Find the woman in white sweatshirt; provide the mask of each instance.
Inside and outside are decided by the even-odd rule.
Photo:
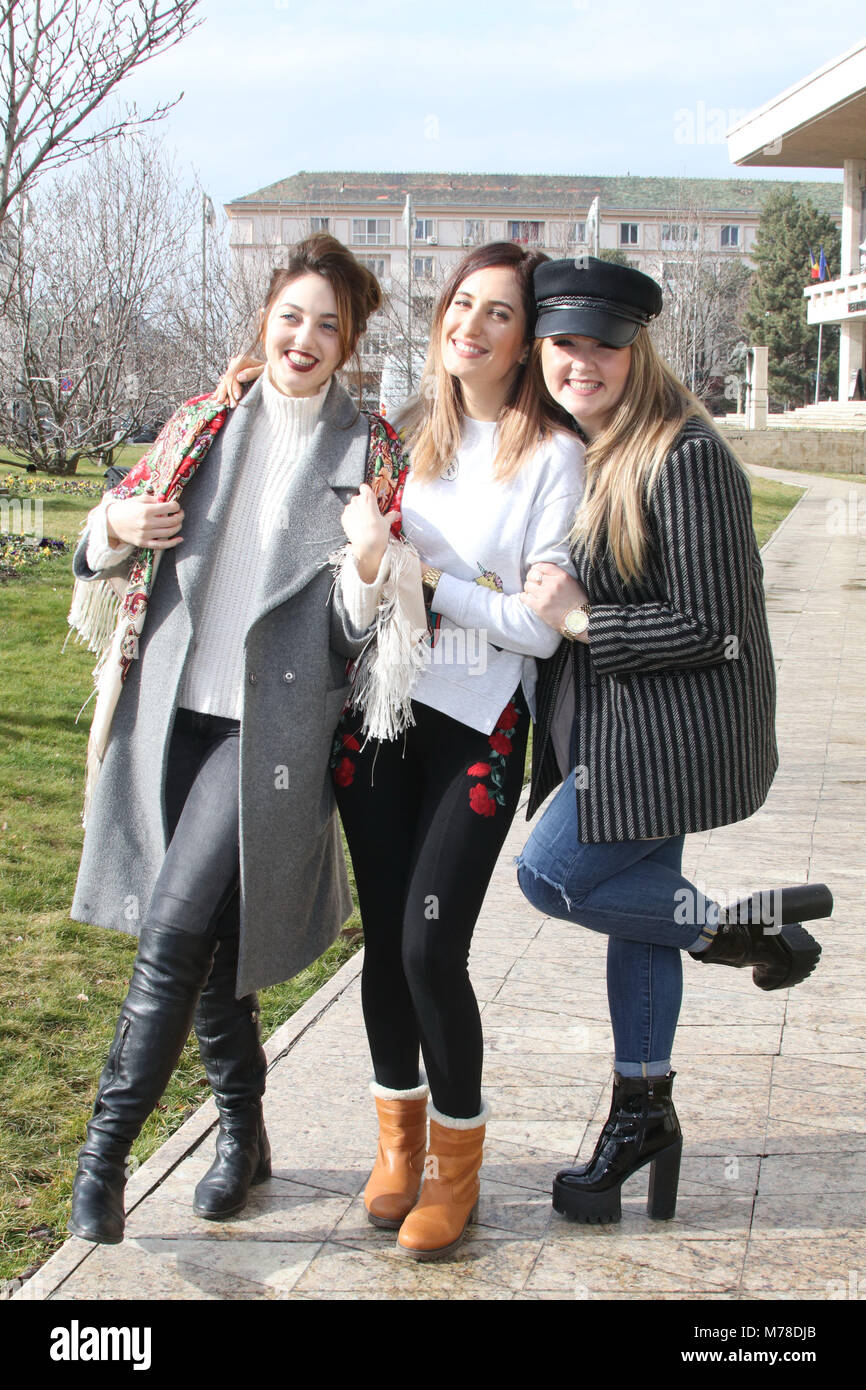
[[[365,936],[363,1005],[375,1076],[372,1088],[380,1120],[379,1154],[364,1196],[370,1221],[399,1231],[398,1249],[417,1259],[436,1259],[458,1246],[475,1211],[487,1111],[481,1093],[483,1032],[467,965],[473,929],[522,788],[527,733],[533,712],[537,657],[551,657],[561,639],[520,600],[528,570],[537,562],[569,566],[567,538],[582,490],[583,447],[544,404],[530,353],[534,322],[532,271],[545,258],[508,242],[475,249],[456,268],[436,308],[421,391],[396,421],[412,461],[402,503],[403,532],[420,553],[433,638],[427,661],[412,690],[414,725],[396,741],[363,740],[358,715],[347,711],[337,728],[332,759],[337,798],[354,866]],[[352,504],[343,521],[361,575],[373,581],[343,598],[358,623],[368,620],[389,562]],[[427,1081],[432,1099],[429,1149],[426,1143]],[[420,1049],[428,1081],[418,1070]]]

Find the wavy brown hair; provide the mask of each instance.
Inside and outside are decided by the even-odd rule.
[[[642,577],[649,537],[645,506],[666,458],[686,422],[696,417],[717,434],[711,418],[697,397],[678,379],[659,355],[647,327],[641,326],[633,343],[630,368],[623,395],[603,429],[586,445],[586,486],[570,537],[571,543],[582,542],[592,561],[603,544],[609,548],[623,582],[637,581]],[[537,340],[534,356],[540,365],[542,340]],[[738,467],[742,465],[728,445],[718,436]]]
[[[453,460],[459,447],[465,408],[461,383],[446,371],[442,358],[442,328],[445,315],[464,281],[478,270],[503,267],[513,269],[520,292],[526,347],[531,349],[536,313],[532,277],[536,266],[548,259],[542,252],[529,252],[510,242],[496,242],[472,250],[456,267],[437,302],[432,321],[429,349],[418,393],[399,410],[397,421],[411,450],[413,475],[421,481],[439,477]],[[514,383],[499,414],[498,447],[494,462],[494,476],[500,481],[514,477],[543,440],[564,426],[557,408],[548,402],[536,355],[529,350],[526,362],[519,364]]]
[[[350,358],[355,357],[358,368],[357,345],[366,328],[369,317],[383,306],[383,294],[377,278],[338,240],[325,232],[316,232],[291,248],[287,266],[273,270],[264,304],[259,317],[257,348],[264,350],[262,334],[271,310],[283,291],[291,282],[308,273],[315,273],[326,279],[332,286],[337,306],[340,359],[337,370],[341,369]]]

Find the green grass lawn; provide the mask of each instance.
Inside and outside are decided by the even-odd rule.
[[[83,836],[79,820],[88,716],[76,726],[74,717],[90,692],[93,657],[71,641],[62,655],[71,585],[68,556],[40,561],[16,579],[0,587],[0,1116],[0,1281],[33,1269],[63,1242],[74,1166],[99,1074],[125,993],[135,950],[133,938],[72,922],[68,914]],[[148,1122],[132,1152],[142,1162],[206,1098],[206,1082],[194,1042],[189,1044],[161,1105]],[[267,1037],[358,948],[358,917],[322,960],[291,982],[262,992],[262,1026]],[[756,530],[762,544],[800,495],[800,489],[754,480]],[[46,534],[73,537],[92,502],[64,496],[48,498],[44,513]]]

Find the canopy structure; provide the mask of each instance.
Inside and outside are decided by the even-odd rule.
[[[866,41],[862,42],[754,111],[727,133],[731,161],[741,166],[832,168],[844,169],[840,278],[806,287],[808,322],[840,324],[839,403],[855,397],[866,374],[866,157]]]

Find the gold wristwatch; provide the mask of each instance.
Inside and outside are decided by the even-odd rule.
[[[589,617],[591,610],[591,605],[587,602],[568,611],[564,616],[560,630],[563,636],[572,642],[588,629]]]
[[[427,566],[422,572],[422,586],[428,593],[426,594],[427,600],[431,602],[437,586],[442,574],[442,571],[431,566]]]

